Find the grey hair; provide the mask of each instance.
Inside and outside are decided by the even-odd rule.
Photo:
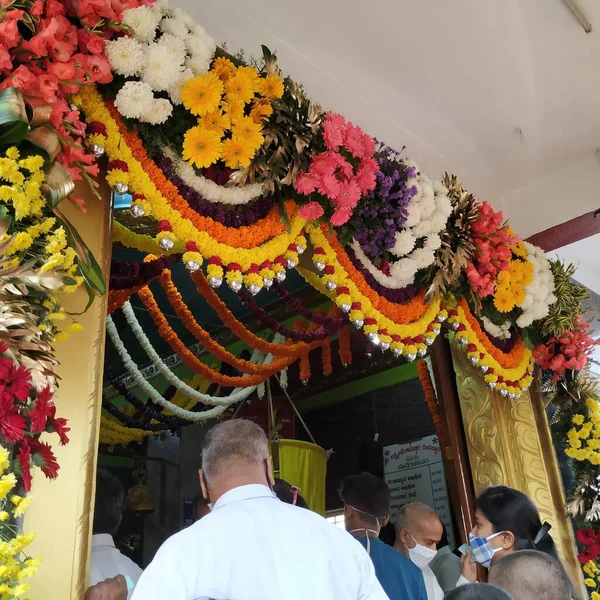
[[[490,582],[508,591],[514,600],[528,600],[532,598],[539,600],[569,600],[573,596],[569,578],[562,564],[549,554],[532,550],[522,550],[508,554],[500,559],[490,570],[489,577]]]
[[[403,528],[411,529],[411,526],[414,522],[416,517],[427,515],[433,515],[437,517],[437,515],[435,511],[425,504],[420,502],[412,502],[414,503],[409,503],[402,506],[399,511],[396,522],[396,527],[398,531]]]
[[[216,425],[208,432],[203,442],[202,451],[202,468],[208,479],[219,475],[219,471],[225,467],[231,469],[231,463],[241,463],[246,466],[250,465],[257,466],[269,457],[268,443],[266,435],[260,426],[251,421],[244,419],[233,419]]]
[[[460,586],[450,591],[444,598],[444,600],[513,600],[507,592],[493,585],[477,583]]]

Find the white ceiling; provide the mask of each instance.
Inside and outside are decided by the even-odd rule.
[[[599,267],[600,243],[600,233],[572,244],[563,247],[550,254],[550,258],[559,258],[567,264],[572,263],[577,267],[576,279],[580,283],[592,290],[597,294],[600,294],[600,271]]]

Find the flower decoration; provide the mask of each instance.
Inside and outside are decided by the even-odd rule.
[[[587,415],[577,414],[572,418],[573,427],[568,431],[567,436],[568,447],[564,452],[571,458],[578,461],[586,461],[596,466],[600,465],[600,405],[597,399],[593,397],[586,398],[585,404],[587,411]],[[595,560],[595,557],[589,560]]]
[[[157,2],[150,6],[135,4],[123,12],[123,22],[129,29],[130,34],[106,42],[106,55],[113,71],[119,76],[121,84],[116,94],[115,105],[124,117],[153,125],[163,124],[171,117],[174,105],[181,105],[183,85],[190,79],[208,71],[216,49],[215,41],[182,10],[169,7],[167,2]]]
[[[307,171],[299,174],[294,183],[294,187],[300,197],[307,196],[307,201],[301,201],[300,215],[307,219],[314,220],[319,219],[326,214],[334,226],[341,226],[349,220],[361,197],[375,189],[378,165],[373,157],[375,149],[375,141],[358,127],[347,121],[340,115],[332,113],[326,113],[323,123],[322,144],[316,147]]]

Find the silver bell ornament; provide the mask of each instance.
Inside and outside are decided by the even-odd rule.
[[[197,272],[200,268],[200,264],[196,261],[194,260],[190,260],[185,263],[186,268],[189,272],[193,273]]]
[[[362,328],[364,325],[364,320],[360,319],[356,319],[351,323],[358,329],[362,329]]]
[[[431,346],[434,342],[435,341],[433,338],[429,337],[425,337],[424,339],[424,343],[429,346]]]
[[[509,393],[507,389],[506,388],[502,388],[500,391],[500,395],[503,397],[508,397],[509,395]]]
[[[487,384],[490,389],[493,390],[496,388],[496,382],[488,382],[488,384]]]
[[[230,288],[230,289],[237,293],[238,292],[242,289],[242,282],[238,280],[233,280],[228,284]]]
[[[483,364],[479,366],[480,371],[485,374],[486,373],[488,372],[490,366]]]
[[[137,204],[133,203],[130,209],[132,215],[136,218],[140,218],[144,216],[145,216],[145,210],[143,206],[139,204]]]
[[[347,303],[344,303],[339,306],[339,307],[342,312],[346,314],[348,314],[349,313],[351,309],[351,305]]]
[[[466,337],[462,336],[457,339],[457,340],[459,344],[463,346],[467,345],[468,341]]]
[[[417,352],[418,357],[422,358],[423,357],[427,354],[427,350],[423,348],[419,348]]]
[[[402,357],[402,351],[398,348],[396,348],[392,351],[395,358],[399,358]]]
[[[103,156],[105,152],[105,148],[102,146],[98,144],[92,144],[90,147],[90,151],[94,157],[98,159],[99,158]]]
[[[319,271],[323,271],[325,269],[326,265],[323,261],[315,261],[314,264],[315,268]]]
[[[305,251],[306,249],[305,247],[298,244],[296,246],[296,250],[298,255],[302,255]]]
[[[471,365],[475,366],[478,364],[479,360],[480,359],[476,356],[470,356],[468,359]]]
[[[412,362],[416,359],[417,355],[414,353],[410,353],[406,355],[406,359],[410,362]]]
[[[129,189],[127,184],[122,182],[116,182],[114,186],[114,190],[117,194],[121,194],[122,195],[128,192],[128,188]]]
[[[451,324],[451,328],[455,331],[457,331],[460,327],[460,323],[456,321]]]
[[[440,323],[444,322],[447,318],[445,315],[441,314],[440,313],[437,317],[437,321]]]
[[[367,337],[370,342],[374,345],[378,346],[381,342],[379,335],[376,333],[372,332],[367,334]]]
[[[252,285],[248,286],[248,291],[254,296],[258,294],[261,290],[261,287],[255,284],[250,284]]]
[[[381,342],[381,350],[383,351],[387,351],[390,347],[390,343],[388,342]]]
[[[224,280],[220,277],[216,276],[212,276],[209,278],[209,282],[212,288],[218,288],[222,285],[223,281]]]
[[[273,278],[269,277],[264,277],[263,280],[263,284],[266,289],[270,289],[274,283]]]
[[[286,260],[286,267],[289,269],[293,269],[295,268],[297,263],[296,262],[293,258],[289,258],[287,259]]]
[[[163,251],[170,251],[173,247],[174,246],[174,242],[171,238],[167,237],[165,237],[160,240],[159,245]]]
[[[286,273],[283,271],[279,271],[278,273],[277,271],[275,278],[276,276],[277,281],[280,283],[284,282],[286,278]]]
[[[337,287],[337,285],[334,281],[330,280],[325,283],[325,286],[328,291],[332,291],[336,289]]]

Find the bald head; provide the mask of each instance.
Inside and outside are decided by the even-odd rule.
[[[444,600],[513,600],[509,594],[503,590],[493,585],[477,583],[472,584],[463,585],[456,588],[444,596]]]
[[[397,521],[397,535],[395,547],[406,555],[409,554],[408,550],[419,544],[431,549],[436,550],[437,546],[443,535],[443,526],[437,514],[429,507],[423,503],[415,502],[403,506],[400,510]]]
[[[524,550],[511,553],[500,559],[491,569],[489,575],[489,582],[507,591],[512,596],[513,600],[532,600],[571,600],[571,590],[568,576],[562,564],[548,554],[531,550]]]

